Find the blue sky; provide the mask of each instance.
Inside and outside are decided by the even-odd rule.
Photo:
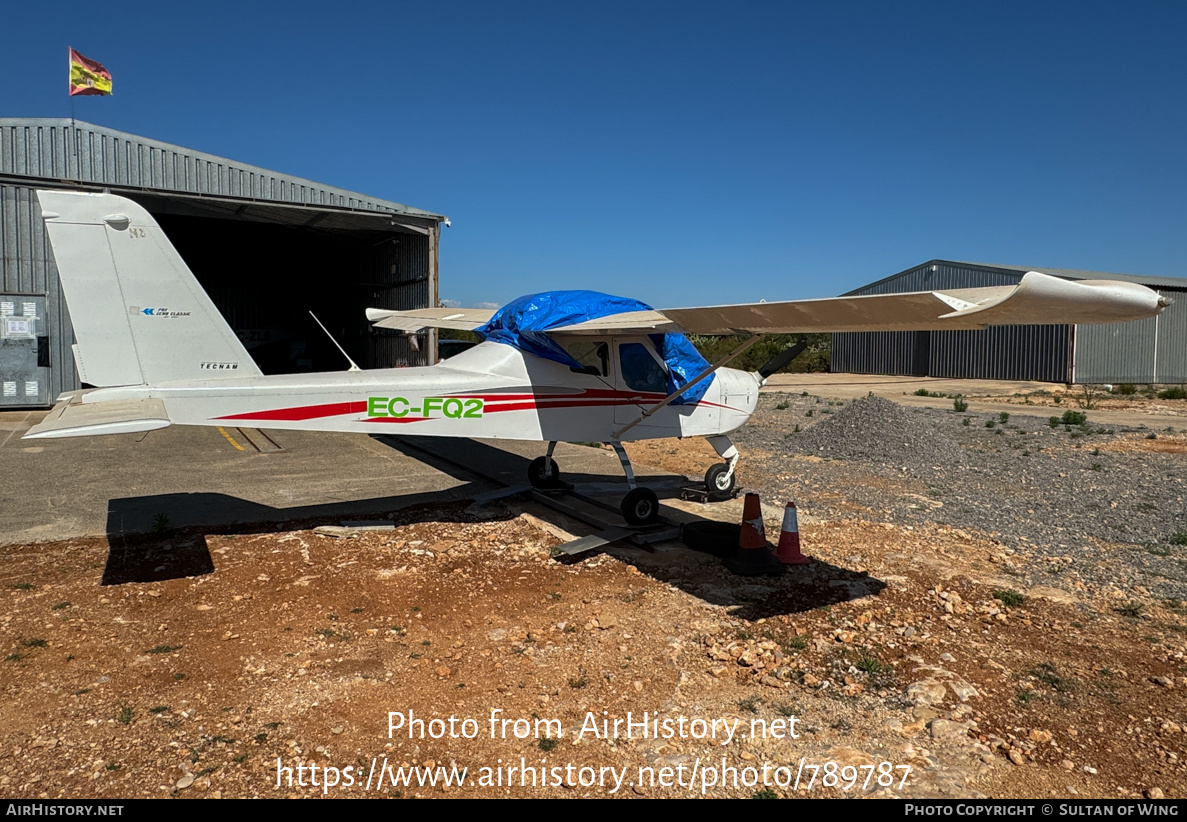
[[[21,4],[5,10],[6,43],[0,57],[6,84],[0,116],[71,116],[65,88],[67,45],[106,65],[115,77],[112,98],[75,98],[75,117],[447,214],[441,250],[441,295],[465,305],[504,302],[524,293],[555,288],[590,288],[642,299],[658,307],[831,296],[935,257],[1187,277],[1187,48],[1187,3],[702,3],[239,3],[135,5],[93,14]]]

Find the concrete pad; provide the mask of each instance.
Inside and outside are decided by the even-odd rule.
[[[392,510],[419,502],[464,499],[490,487],[468,477],[460,480],[365,435],[291,431],[268,431],[267,435],[285,450],[259,452],[248,443],[259,438],[257,432],[203,427],[174,426],[150,433],[29,441],[19,439],[22,433],[41,420],[45,412],[0,412],[0,544],[149,531],[165,517],[170,527],[292,520],[320,516],[350,517]]]

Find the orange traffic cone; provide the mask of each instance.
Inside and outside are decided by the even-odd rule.
[[[742,518],[742,528],[739,540],[739,550],[759,549],[768,547],[765,535],[765,528],[762,516],[760,498],[757,493],[747,493],[745,497]]]
[[[811,559],[801,554],[797,510],[794,501],[789,501],[786,506],[781,530],[781,535],[776,553],[776,557],[784,563],[801,565],[810,563]]]
[[[724,563],[729,570],[744,576],[772,576],[782,574],[787,566],[775,558],[766,539],[759,494],[749,493],[745,497],[737,555],[725,559]]]

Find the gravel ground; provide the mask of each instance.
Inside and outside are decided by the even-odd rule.
[[[795,498],[807,513],[834,516],[857,514],[900,524],[936,523],[989,534],[1001,542],[1007,571],[1011,551],[1042,560],[1026,572],[1031,584],[1076,585],[1077,580],[1097,590],[1113,584],[1130,595],[1187,600],[1187,546],[1176,544],[1187,540],[1187,440],[1173,432],[1101,427],[1093,424],[1089,410],[1087,425],[1050,425],[1048,418],[1005,414],[972,414],[924,408],[908,409],[876,396],[846,403],[802,395],[764,394],[753,421],[735,437],[749,464],[745,479],[775,500]],[[1168,453],[1152,451],[1151,435],[1163,438]]]

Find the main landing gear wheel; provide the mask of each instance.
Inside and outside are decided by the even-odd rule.
[[[551,457],[543,456],[533,459],[528,468],[528,478],[531,485],[535,488],[545,490],[558,488],[562,486],[558,464]]]
[[[621,503],[620,510],[627,523],[631,525],[642,525],[652,522],[657,518],[659,510],[658,498],[655,492],[648,488],[637,487],[626,494]]]
[[[705,485],[710,499],[716,501],[725,500],[730,498],[736,486],[736,476],[725,463],[712,465],[705,475]]]

